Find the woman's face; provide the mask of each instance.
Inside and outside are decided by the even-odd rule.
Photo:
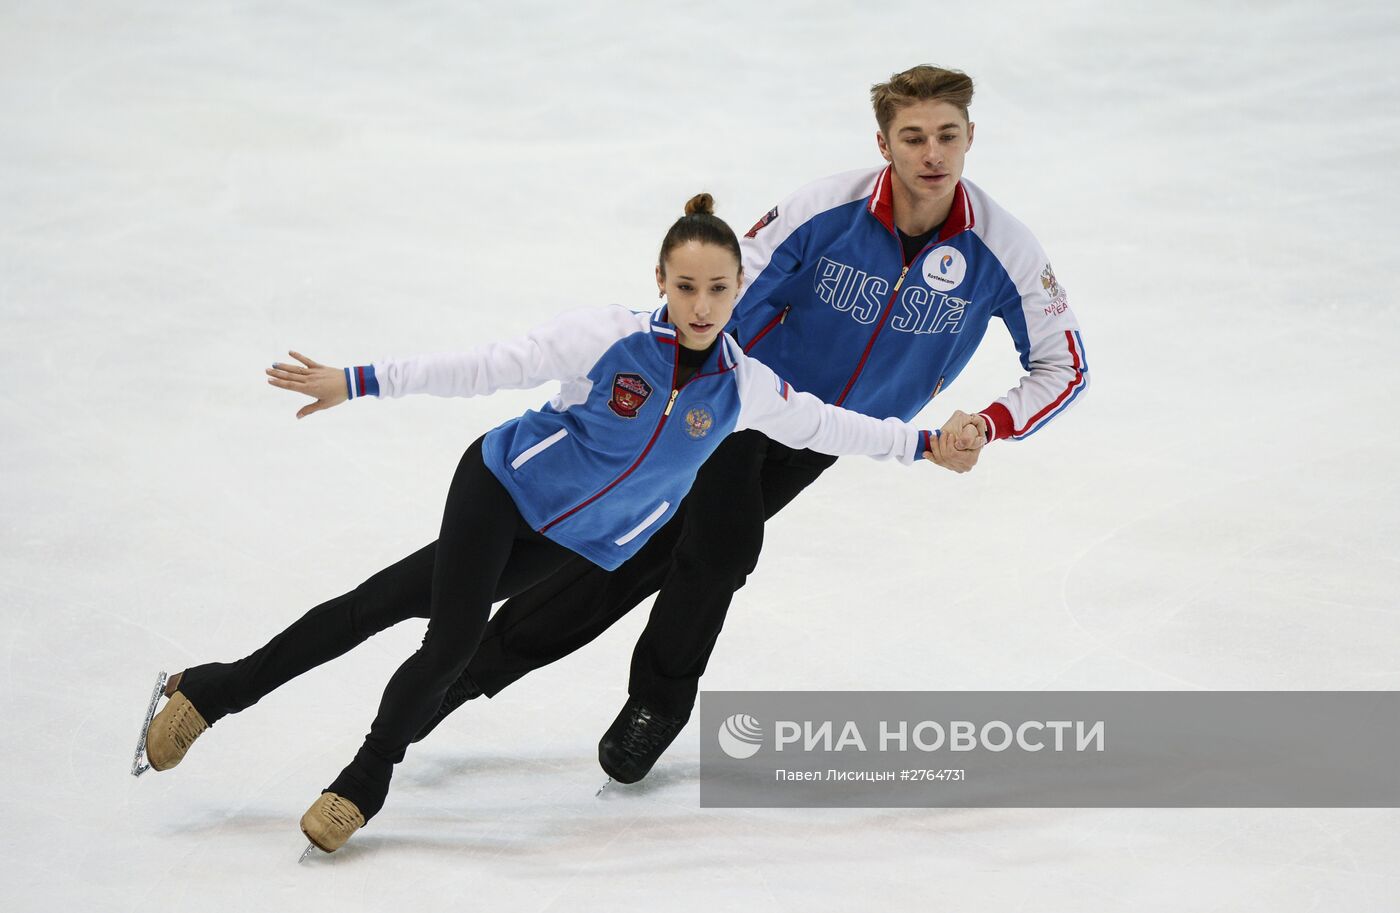
[[[659,264],[656,273],[658,287],[668,300],[668,319],[676,326],[679,341],[685,348],[700,350],[710,346],[729,321],[741,286],[742,270],[733,253],[724,247],[692,240],[673,248],[666,258],[664,272]]]

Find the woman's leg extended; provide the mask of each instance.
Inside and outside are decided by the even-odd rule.
[[[526,525],[508,493],[483,464],[479,439],[462,458],[449,491],[433,567],[428,627],[421,646],[390,678],[369,733],[354,759],[327,790],[353,801],[367,820],[382,808],[394,764],[401,760],[410,741],[436,713],[448,688],[462,673],[480,641],[497,588],[504,577],[514,580],[542,579],[562,565],[574,553],[545,539]]]
[[[293,678],[343,654],[375,634],[411,617],[428,617],[437,543],[431,543],[374,575],[349,592],[316,606],[249,656],[232,663],[209,663],[184,670],[177,686],[210,726],[225,715],[246,709]]]

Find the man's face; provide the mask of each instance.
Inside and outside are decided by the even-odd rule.
[[[965,156],[972,143],[974,125],[965,120],[961,111],[949,102],[926,100],[900,109],[890,124],[887,135],[877,132],[877,142],[882,156],[893,165],[895,178],[912,204],[919,208],[950,201],[963,171]]]

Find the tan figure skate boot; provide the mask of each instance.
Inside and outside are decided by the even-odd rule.
[[[195,740],[208,728],[208,724],[186,697],[177,690],[183,673],[178,673],[168,681],[165,691],[169,699],[166,704],[152,720],[146,736],[146,755],[151,767],[159,771],[167,770],[179,764]]]
[[[301,818],[300,827],[309,841],[324,852],[331,853],[343,846],[354,832],[366,823],[364,816],[353,802],[332,792],[326,792],[321,794]]]

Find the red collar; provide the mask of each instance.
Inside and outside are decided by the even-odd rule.
[[[936,241],[943,242],[963,231],[971,229],[975,223],[974,214],[964,184],[960,180],[955,188],[952,206]],[[867,204],[867,210],[881,222],[892,233],[897,232],[893,219],[892,166],[887,166],[877,179],[875,188]]]

